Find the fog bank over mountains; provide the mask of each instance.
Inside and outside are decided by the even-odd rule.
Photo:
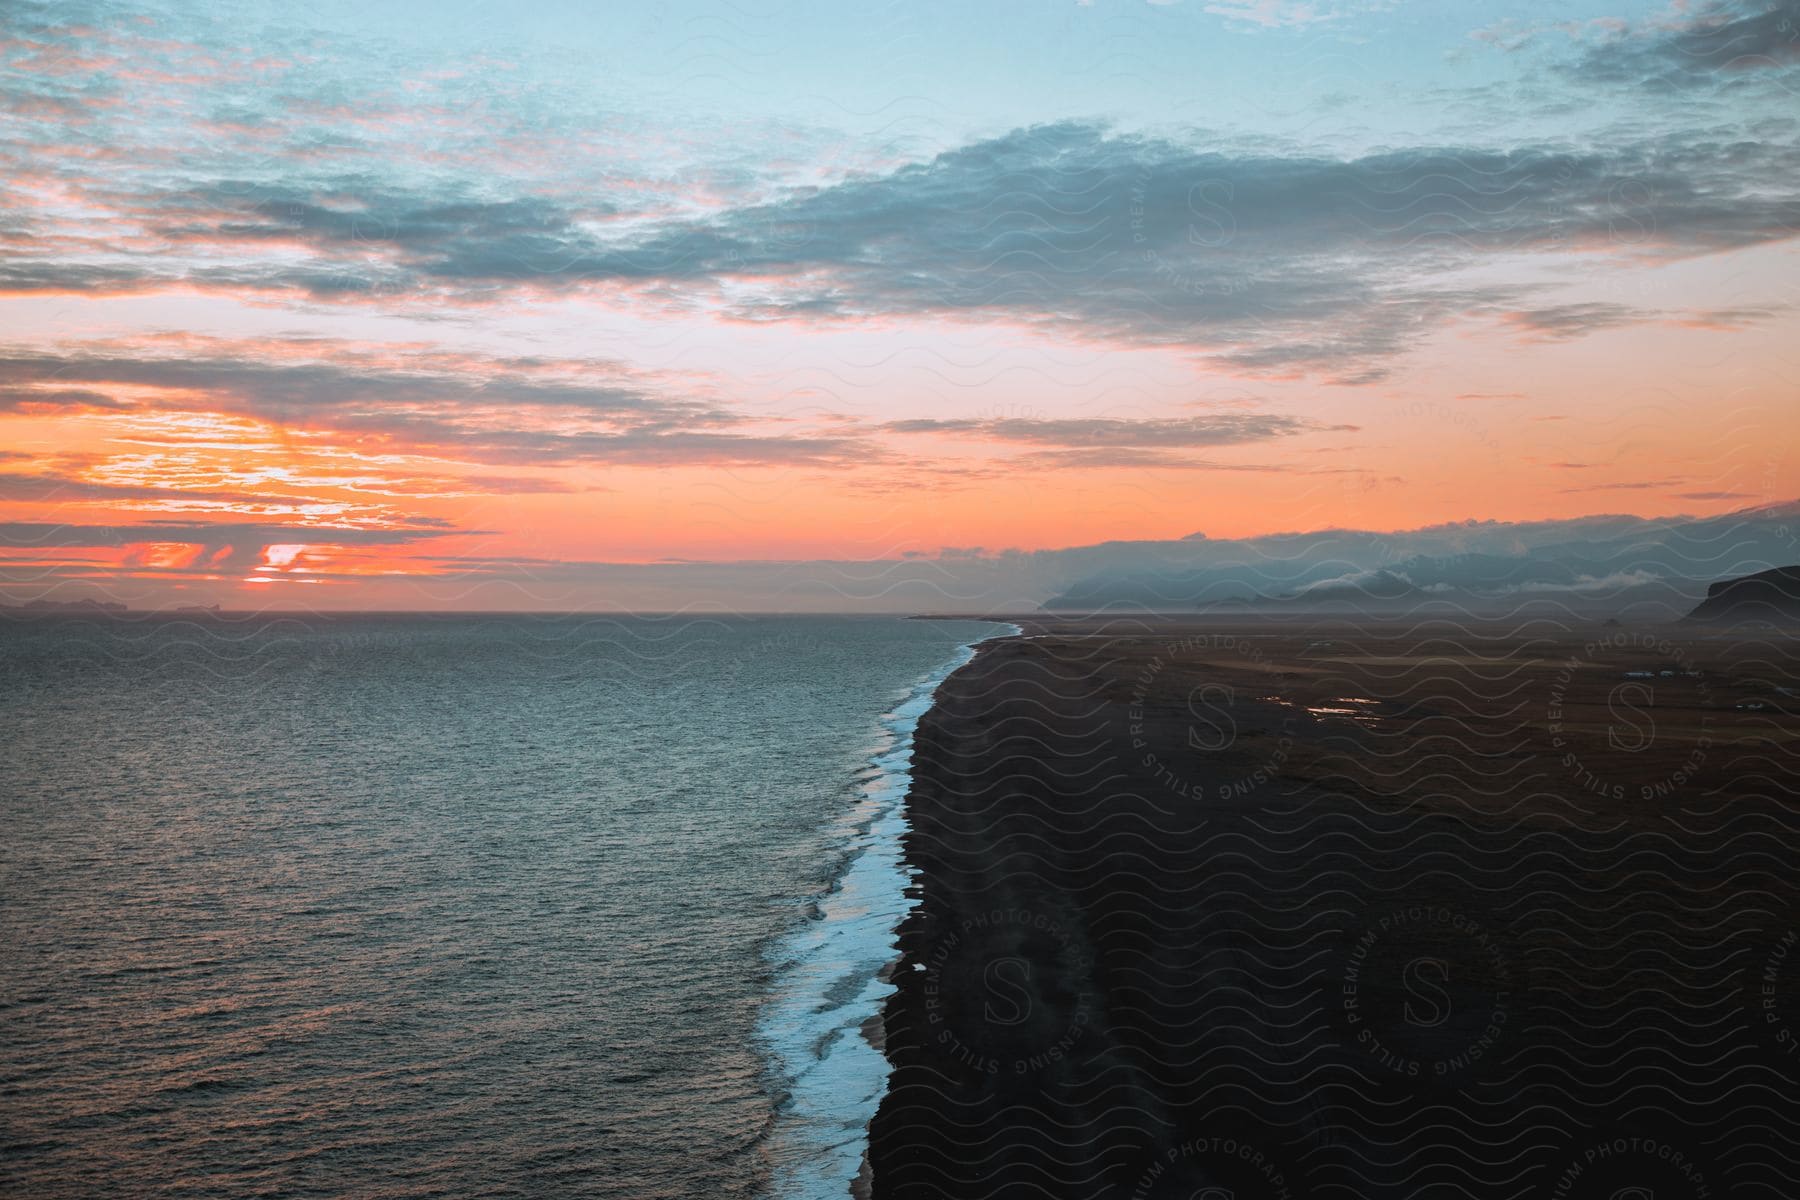
[[[1441,604],[1469,611],[1497,613],[1553,605],[1578,613],[1600,613],[1649,620],[1678,618],[1706,595],[1709,583],[1800,561],[1800,502],[1789,502],[1708,518],[1646,518],[1613,515],[1530,523],[1466,522],[1395,533],[1332,531],[1221,541],[1194,538],[1179,543],[1091,548],[1109,554],[1047,600],[1044,607],[1064,611],[1373,611]]]

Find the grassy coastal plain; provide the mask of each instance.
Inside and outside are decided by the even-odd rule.
[[[1800,925],[1800,874],[1792,870],[1800,777],[1799,644],[1777,633],[1428,616],[1381,618],[1022,620],[1022,635],[992,641],[941,687],[917,734],[907,856],[918,877],[882,1035],[894,1076],[870,1139],[873,1194],[1149,1196],[1555,1196],[1786,1195],[1800,1133],[1800,974],[1791,951]]]

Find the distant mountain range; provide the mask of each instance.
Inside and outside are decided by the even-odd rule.
[[[1043,606],[1054,611],[1303,611],[1384,612],[1430,605],[1484,613],[1548,608],[1645,620],[1675,620],[1685,615],[1722,581],[1774,570],[1800,558],[1800,501],[1707,518],[1606,516],[1540,523],[1470,522],[1389,534],[1345,530],[1222,541],[1195,538],[1162,545],[1163,563],[1113,566],[1081,576]]]

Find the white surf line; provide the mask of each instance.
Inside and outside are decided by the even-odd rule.
[[[973,658],[979,642],[1022,632],[1017,626],[1006,625],[961,647],[953,658],[914,685],[900,702],[880,718],[886,744],[873,755],[861,797],[839,821],[837,843],[850,857],[834,886],[815,901],[818,916],[782,938],[774,954],[779,967],[759,1025],[759,1037],[789,1091],[771,1133],[772,1195],[783,1200],[844,1200],[862,1170],[870,1124],[886,1091],[890,1068],[884,1056],[863,1034],[864,1023],[877,1018],[894,987],[884,976],[897,957],[896,932],[913,905],[906,892],[914,877],[902,860],[914,733],[942,681]]]

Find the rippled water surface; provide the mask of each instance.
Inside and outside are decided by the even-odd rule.
[[[987,626],[878,619],[356,618],[229,623],[43,620],[0,625],[0,940],[1,1179],[8,1192],[41,1196],[466,1195],[750,1196],[765,1193],[777,1170],[789,1085],[768,1045],[776,968],[818,893],[840,879],[874,756],[893,749],[893,710]],[[801,973],[864,972],[887,948],[866,946]]]

